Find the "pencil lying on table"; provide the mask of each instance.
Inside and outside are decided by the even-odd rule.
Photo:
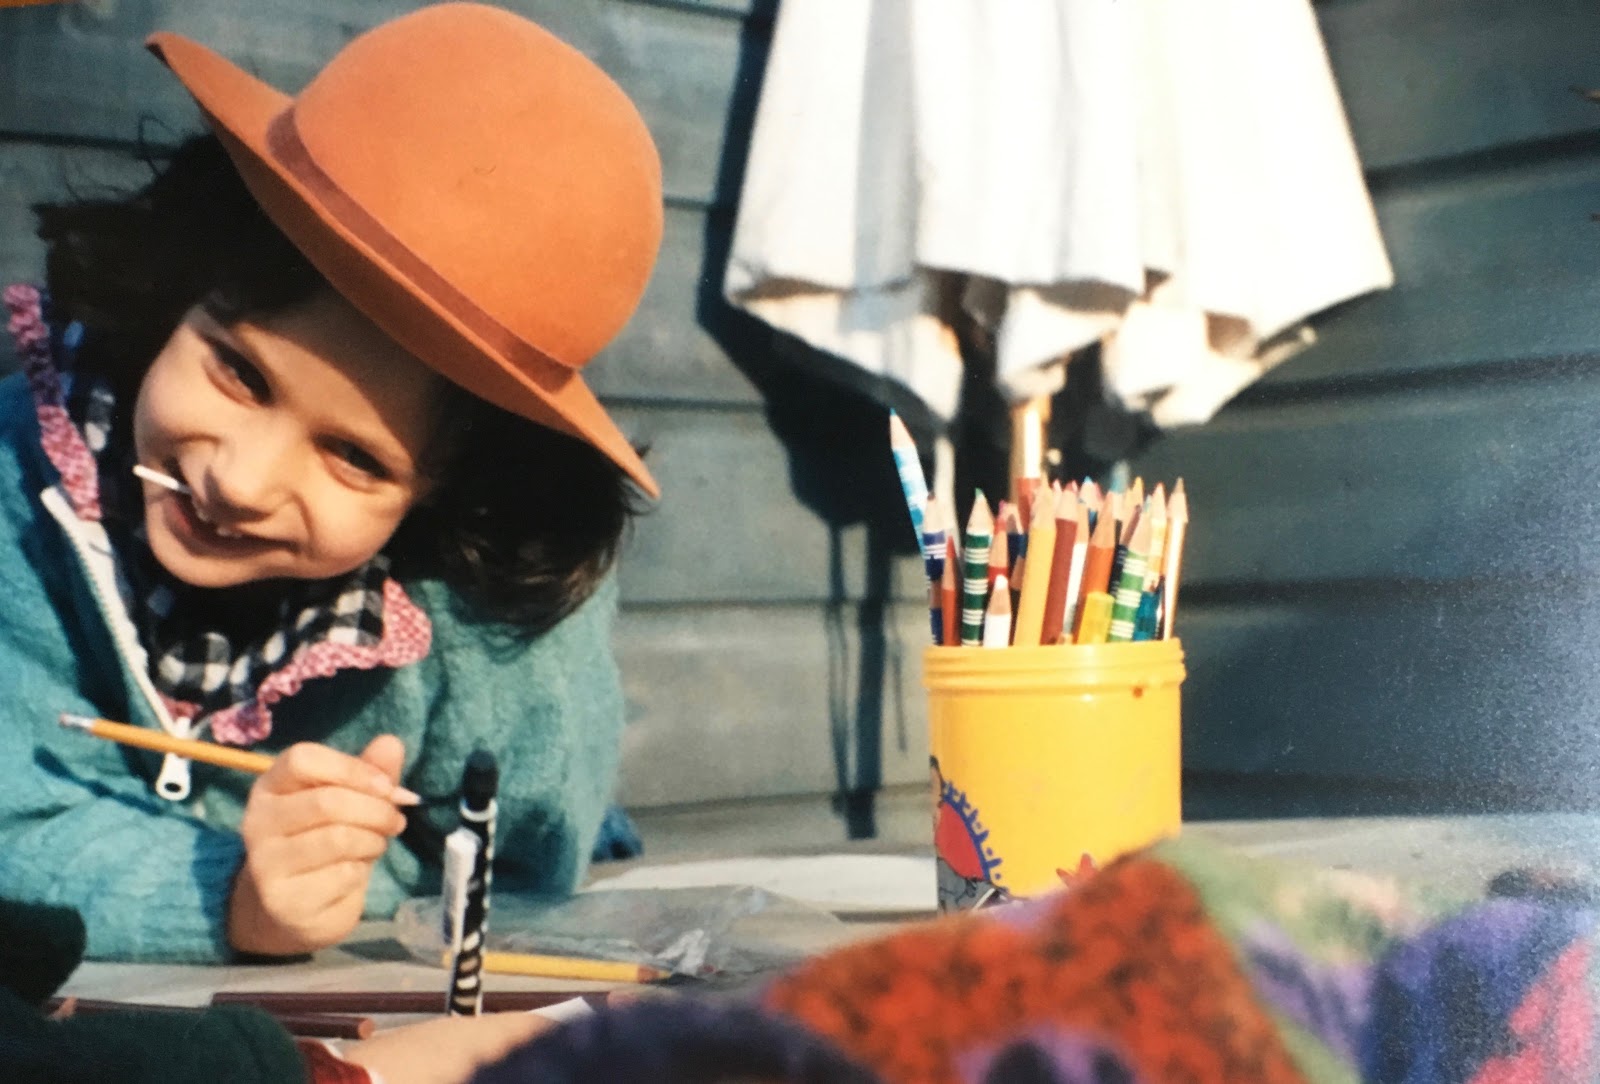
[[[367,1039],[375,1032],[375,1023],[370,1017],[302,1011],[275,1011],[263,1008],[291,1035],[302,1038]],[[48,1012],[61,1017],[82,1015],[134,1012],[189,1015],[197,1015],[205,1011],[202,1007],[127,1002],[69,997],[48,1000],[45,1007]]]
[[[644,964],[582,958],[500,951],[485,951],[482,955],[482,970],[487,973],[556,979],[628,983],[651,983],[670,978],[670,972]],[[448,967],[448,953],[443,960]]]
[[[63,728],[79,730],[96,737],[161,753],[174,754],[191,760],[259,775],[265,773],[275,760],[271,755],[198,740],[176,738],[159,731],[108,720],[61,712],[57,720]],[[390,798],[398,806],[420,805],[421,798],[407,788],[396,786]]]
[[[437,1014],[440,1008],[440,997],[436,991],[401,991],[369,990],[365,991],[311,991],[277,992],[223,991],[214,993],[209,1001],[213,1005],[236,1004],[250,1005],[272,1013]],[[486,1012],[523,1012],[547,1007],[579,997],[598,1007],[606,996],[592,991],[563,990],[559,991],[484,991],[482,1009]]]

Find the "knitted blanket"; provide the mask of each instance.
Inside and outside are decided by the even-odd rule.
[[[816,958],[740,1000],[661,996],[600,1013],[550,1033],[479,1076],[477,1084],[524,1084],[608,1080],[1024,1084],[1192,1081],[1330,1082],[1379,1081],[1406,1084],[1538,1084],[1597,1079],[1594,895],[1583,885],[1524,873],[1499,877],[1483,897],[1462,900],[1348,873],[1285,868],[1207,846],[1177,841],[1115,863],[1067,891],[1033,901],[923,923]]]

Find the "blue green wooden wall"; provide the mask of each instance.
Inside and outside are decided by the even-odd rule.
[[[1591,0],[1326,0],[1317,6],[1400,280],[1395,290],[1348,304],[1319,323],[1320,345],[1280,368],[1204,428],[1157,439],[1133,465],[1148,477],[1185,476],[1195,507],[1181,632],[1190,655],[1185,737],[1196,813],[1391,804],[1589,802],[1600,796],[1600,519],[1592,493],[1600,443],[1600,224],[1600,111],[1569,88],[1600,83],[1600,7]],[[882,413],[814,376],[816,362],[720,304],[717,291],[774,6],[771,0],[521,0],[512,4],[583,48],[636,98],[662,150],[668,202],[665,250],[639,317],[589,371],[598,390],[650,455],[667,497],[632,538],[621,572],[625,608],[618,641],[631,710],[622,796],[640,806],[920,784],[925,758],[918,657],[925,626],[902,509],[882,444]],[[38,274],[27,204],[50,195],[138,181],[137,141],[165,144],[196,125],[192,107],[138,42],[152,28],[176,29],[217,47],[280,87],[295,89],[352,33],[413,5],[388,0],[88,0],[0,12],[0,279]]]

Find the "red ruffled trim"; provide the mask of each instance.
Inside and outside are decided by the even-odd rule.
[[[98,522],[101,518],[97,468],[94,458],[67,412],[59,374],[54,365],[48,328],[42,316],[42,298],[38,288],[25,284],[15,284],[5,288],[2,299],[9,312],[8,329],[12,336],[34,399],[43,451],[60,474],[63,488],[78,518]]]
[[[245,745],[260,741],[270,734],[272,723],[270,705],[297,692],[308,679],[331,676],[341,669],[371,669],[381,666],[398,668],[425,658],[431,645],[431,623],[425,613],[411,601],[397,581],[390,577],[384,584],[384,633],[378,645],[358,646],[322,641],[299,648],[286,664],[263,680],[253,700],[219,711],[207,717],[213,739],[224,744]]]

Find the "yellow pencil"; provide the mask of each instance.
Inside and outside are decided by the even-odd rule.
[[[1013,642],[1019,646],[1037,646],[1044,642],[1041,634],[1049,584],[1052,576],[1052,564],[1056,534],[1056,511],[1053,490],[1041,488],[1034,495],[1031,521],[1028,529],[1027,559],[1020,577],[1021,586]]]
[[[670,972],[643,964],[569,957],[486,950],[482,955],[482,969],[488,973],[569,980],[588,980],[605,982],[648,983],[664,980],[670,976]]]
[[[191,760],[259,775],[270,769],[275,758],[271,755],[209,742],[176,738],[162,732],[118,722],[61,712],[57,720],[63,728],[80,730],[92,736],[165,754],[172,754]],[[388,798],[399,806],[415,806],[421,803],[420,796],[406,788],[396,785]]]
[[[1085,596],[1082,618],[1075,642],[1081,644],[1097,644],[1107,642],[1113,606],[1113,596],[1105,592],[1091,592]]]
[[[274,758],[267,754],[206,742],[172,737],[162,732],[117,722],[62,712],[58,721],[65,728],[81,730],[93,736],[162,753],[170,753],[192,760],[255,774],[263,774],[271,767]]]

